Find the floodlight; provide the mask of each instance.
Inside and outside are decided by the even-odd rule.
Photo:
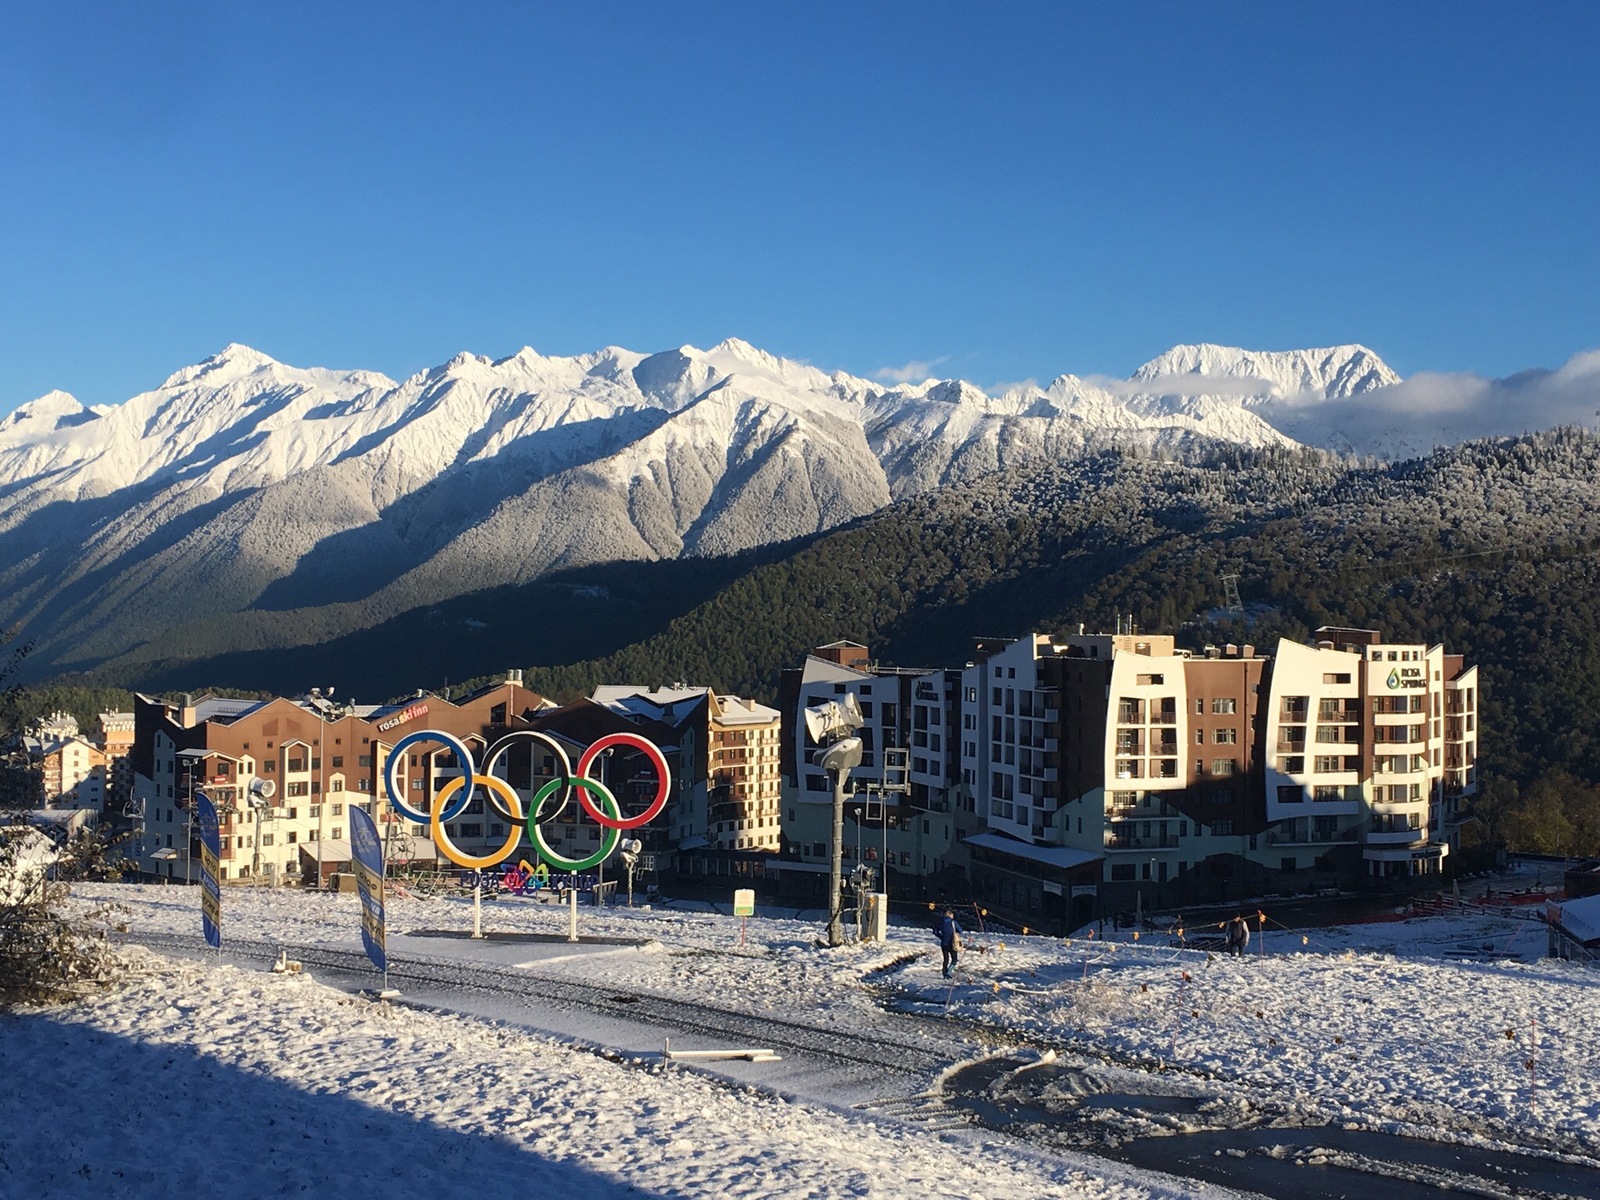
[[[862,739],[854,737],[846,737],[835,742],[818,755],[817,764],[827,771],[834,772],[841,775],[859,766],[863,759],[864,747]]]
[[[846,693],[842,700],[830,700],[818,705],[808,706],[805,710],[806,729],[815,743],[822,744],[833,738],[848,736],[865,723],[858,702],[853,693]]]

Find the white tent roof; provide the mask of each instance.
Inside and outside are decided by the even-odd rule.
[[[1064,870],[1098,860],[1101,856],[1088,851],[1064,847],[1039,846],[997,833],[982,833],[963,839],[968,844],[1027,859]]]
[[[1562,903],[1559,907],[1561,928],[1582,944],[1600,940],[1600,894]]]

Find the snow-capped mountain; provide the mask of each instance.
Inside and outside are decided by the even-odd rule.
[[[141,658],[182,657],[191,640],[253,646],[316,642],[455,596],[596,562],[726,554],[835,527],[898,499],[992,470],[1117,442],[1154,446],[1210,437],[1251,446],[1293,443],[1266,416],[1290,402],[1302,428],[1307,414],[1393,387],[1399,378],[1363,346],[1266,354],[1206,345],[1176,347],[1121,381],[1062,376],[1045,387],[1017,386],[995,396],[959,379],[890,387],[776,357],[737,339],[703,350],[685,346],[648,356],[614,346],[576,357],[545,357],[527,348],[499,361],[466,353],[398,383],[374,372],[295,368],[237,344],[119,405],[91,409],[56,391],[0,420],[0,620],[27,628],[41,663],[56,669],[92,665],[131,651]]]

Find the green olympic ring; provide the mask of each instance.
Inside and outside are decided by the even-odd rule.
[[[555,791],[567,783],[591,793],[614,822],[621,819],[620,806],[608,788],[601,782],[582,776],[574,776],[569,780],[553,779],[543,785],[535,794],[530,804],[526,822],[528,836],[535,846],[540,858],[554,867],[571,871],[586,870],[604,861],[616,847],[622,832],[619,826],[606,825],[600,847],[588,857],[580,859],[568,859],[550,847],[544,839],[539,819],[544,804]]]

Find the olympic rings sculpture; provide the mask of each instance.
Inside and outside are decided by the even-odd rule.
[[[583,751],[575,771],[565,749],[551,736],[532,730],[513,731],[495,743],[479,772],[468,747],[452,734],[436,730],[421,730],[404,735],[391,749],[384,765],[384,786],[392,808],[409,821],[429,827],[432,841],[448,861],[467,869],[495,868],[518,852],[524,829],[540,860],[558,870],[583,871],[602,863],[617,847],[622,831],[643,826],[660,814],[667,802],[671,784],[669,767],[660,749],[638,734],[616,733],[603,736]],[[618,800],[602,781],[588,777],[588,771],[602,751],[625,746],[643,752],[657,774],[656,795],[640,814],[624,818]],[[463,771],[441,787],[429,813],[406,804],[396,783],[396,770],[407,747],[424,742],[436,743],[452,751]],[[454,844],[444,825],[462,813],[480,786],[496,810],[510,821],[508,838],[499,849],[485,855],[469,855]],[[555,777],[538,787],[524,815],[519,795],[506,780],[494,773],[495,765],[518,738],[540,743],[552,753],[558,769]],[[540,827],[545,822],[559,820],[570,804],[575,790],[580,808],[605,829],[599,849],[584,858],[567,858],[549,846]],[[543,811],[559,791],[561,801],[547,817]]]

